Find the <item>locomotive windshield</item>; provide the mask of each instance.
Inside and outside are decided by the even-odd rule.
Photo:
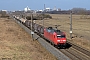
[[[57,38],[65,38],[65,35],[57,35]]]

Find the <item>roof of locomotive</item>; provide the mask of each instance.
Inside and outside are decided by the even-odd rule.
[[[55,33],[54,32],[58,35],[63,35],[63,32],[59,30],[53,29],[52,27],[48,27],[46,30],[51,33]]]

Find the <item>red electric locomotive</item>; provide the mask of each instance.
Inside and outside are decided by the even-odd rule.
[[[66,43],[66,37],[65,33],[60,31],[61,30],[56,30],[51,27],[47,28],[45,28],[44,31],[44,37],[54,44],[55,45],[57,46],[64,45],[65,47]]]

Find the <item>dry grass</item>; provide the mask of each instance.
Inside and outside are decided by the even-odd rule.
[[[90,24],[90,19],[81,19],[82,15],[74,15],[72,16],[72,20],[73,34],[72,35],[73,37],[71,41],[74,43],[79,45],[90,50],[90,36],[89,38],[90,34],[90,26],[89,28]],[[63,15],[55,14],[51,14],[51,15],[53,19],[50,19],[44,20],[44,26],[47,26],[45,27],[50,26],[55,27],[55,25],[61,25],[57,28],[59,29],[60,29],[60,30],[65,32],[67,36],[67,39],[70,39],[70,33],[69,35],[70,25],[70,15]],[[36,23],[42,24],[42,22],[43,21],[40,20],[36,21]],[[88,15],[87,18],[90,18],[90,15]]]
[[[48,52],[44,49],[46,48],[44,48],[36,41],[32,41],[30,37],[21,27],[16,24],[13,20],[4,18],[0,18],[0,60],[56,60],[56,58]]]

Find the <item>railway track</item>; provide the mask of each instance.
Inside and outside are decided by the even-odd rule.
[[[70,60],[90,60],[90,56],[89,56],[78,50],[72,47],[68,48],[70,49],[60,49],[60,51],[70,58],[72,59]]]
[[[67,44],[66,48],[62,48],[61,46],[61,48],[57,48],[56,46],[56,48],[67,56],[72,60],[90,60],[90,51],[86,50],[81,47],[71,43],[71,42],[68,41]],[[49,42],[46,40],[49,44],[51,42]],[[38,35],[41,37],[43,36]],[[43,39],[44,39],[44,38],[43,37]],[[51,43],[51,45],[52,45],[52,44]]]
[[[74,44],[67,42],[67,44],[66,48],[57,48],[56,46],[56,48],[67,56],[72,60],[90,60],[90,51],[88,51]]]
[[[67,42],[67,44],[66,48],[62,48],[61,46],[61,48],[57,48],[56,46],[56,48],[67,56],[72,60],[90,60],[90,51],[88,51],[76,45],[69,42]],[[50,43],[49,41],[48,43]],[[47,40],[46,39],[46,41],[47,41]],[[51,45],[52,45],[52,44],[51,43]]]
[[[70,42],[70,40],[69,40],[66,42],[72,46],[67,49],[59,49],[59,51],[60,51],[70,58],[72,59],[70,60],[90,60],[90,51],[87,50],[81,47]],[[50,27],[52,25],[53,27],[53,24],[45,23],[48,24]],[[47,26],[47,25],[46,24],[46,26]]]
[[[72,45],[72,47],[76,49],[77,50],[82,52],[90,57],[90,51],[87,50],[79,46],[74,44],[69,41],[67,42]]]

